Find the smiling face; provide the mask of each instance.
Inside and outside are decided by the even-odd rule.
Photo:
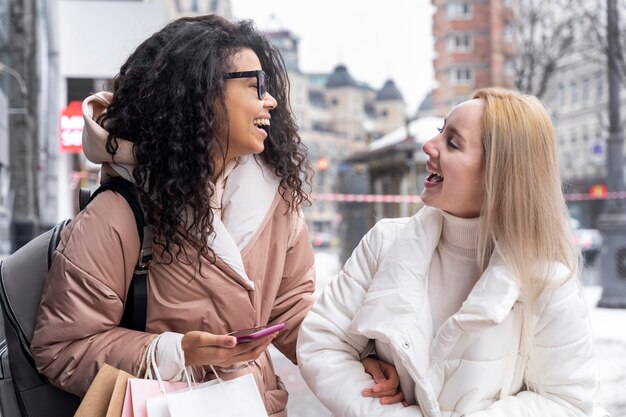
[[[441,209],[455,216],[469,218],[479,216],[483,202],[484,191],[483,184],[483,147],[481,135],[481,120],[484,108],[484,104],[481,100],[475,99],[464,102],[457,106],[449,113],[439,134],[425,143],[423,147],[424,152],[428,155],[427,168],[430,174],[424,182],[425,188],[421,195],[422,200],[426,205]]]
[[[227,161],[240,156],[261,153],[264,149],[264,142],[267,137],[270,124],[270,111],[277,106],[277,102],[268,91],[262,101],[257,96],[257,77],[253,77],[227,79],[225,83],[225,101],[228,117],[229,131]],[[262,70],[258,56],[250,49],[246,48],[237,52],[233,57],[230,72],[240,72]]]

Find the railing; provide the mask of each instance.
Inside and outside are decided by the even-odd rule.
[[[417,195],[390,195],[368,194],[353,194],[311,193],[312,200],[321,201],[352,202],[365,203],[421,203],[421,198]],[[612,199],[626,199],[626,192],[608,192],[602,196],[586,193],[575,193],[565,194],[565,199],[568,201],[605,200]]]

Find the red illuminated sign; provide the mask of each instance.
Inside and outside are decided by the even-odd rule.
[[[317,167],[320,171],[324,171],[328,169],[329,167],[329,162],[327,158],[321,157],[323,158],[318,159],[317,162]]]
[[[603,184],[596,184],[589,188],[589,193],[592,198],[599,199],[605,199],[607,195],[607,187]]]
[[[78,153],[82,152],[82,134],[84,123],[82,112],[82,101],[71,101],[68,105],[61,113],[60,128],[60,151],[66,153]]]

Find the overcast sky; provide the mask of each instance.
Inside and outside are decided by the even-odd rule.
[[[237,18],[252,18],[260,29],[287,29],[299,36],[300,69],[305,72],[331,72],[338,63],[344,63],[355,80],[369,83],[374,89],[380,89],[386,79],[393,78],[404,97],[410,114],[414,113],[422,99],[434,85],[432,64],[433,52],[431,29],[432,8],[430,0],[317,0],[313,1],[293,0],[231,0],[232,12]]]

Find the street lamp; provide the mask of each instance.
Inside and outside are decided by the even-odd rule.
[[[603,233],[603,245],[600,257],[600,268],[603,291],[598,306],[609,308],[626,308],[626,214],[624,202],[621,198],[612,198],[605,201],[605,210],[598,218],[598,227]],[[620,124],[620,84],[618,76],[617,57],[619,53],[617,40],[618,34],[618,12],[616,0],[607,0],[608,77],[609,81],[609,120],[610,124],[607,151],[607,184],[609,192],[620,192],[624,190],[624,183],[623,166],[624,161],[623,148],[623,130]]]

